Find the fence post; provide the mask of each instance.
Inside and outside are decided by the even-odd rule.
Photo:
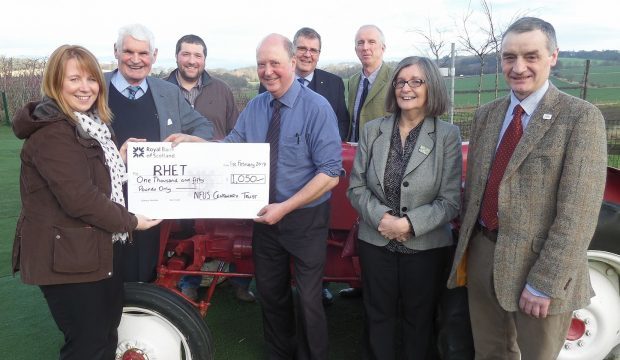
[[[587,59],[585,68],[583,81],[582,94],[582,99],[585,100],[587,99],[588,76],[589,75],[590,63],[590,59]]]
[[[453,124],[454,122],[454,117],[455,99],[454,95],[455,89],[455,59],[456,55],[455,48],[455,43],[451,43],[451,55],[450,76],[451,80],[450,95],[450,123]]]
[[[10,125],[9,113],[8,109],[8,105],[7,101],[6,94],[3,90],[1,93],[2,98],[2,102],[5,115],[6,123],[8,125]]]

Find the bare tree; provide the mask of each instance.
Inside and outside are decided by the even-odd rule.
[[[495,54],[496,61],[495,78],[495,84],[494,88],[495,92],[495,98],[499,97],[498,96],[499,88],[499,78],[501,58],[500,47],[501,49],[501,31],[498,31],[493,18],[492,4],[486,0],[481,0],[482,9],[485,16],[488,24],[487,33],[490,43],[492,50]]]
[[[18,109],[25,105],[29,101],[40,99],[41,95],[40,90],[40,86],[43,70],[45,67],[46,59],[17,59],[11,57],[7,58],[3,56],[0,59],[0,90],[6,94],[9,115],[14,113]],[[3,114],[6,109],[2,109]]]
[[[480,71],[478,87],[477,104],[479,108],[481,101],[482,83],[486,58],[492,48],[492,41],[489,36],[489,31],[483,27],[478,27],[479,33],[484,34],[483,39],[474,39],[471,34],[472,20],[473,10],[471,10],[471,0],[466,12],[462,19],[461,28],[462,32],[458,37],[458,43],[462,46],[463,50],[473,55],[478,59],[480,66]]]
[[[437,65],[440,66],[440,59],[444,52],[444,48],[447,44],[445,40],[443,39],[443,35],[446,31],[442,29],[432,28],[430,19],[427,19],[427,23],[428,29],[424,30],[419,28],[414,29],[413,32],[421,36],[424,40],[435,60]]]
[[[495,82],[495,98],[498,98],[499,86],[499,78],[501,63],[501,45],[502,35],[506,27],[495,22],[493,18],[493,11],[491,2],[486,0],[481,0],[482,9],[487,21],[488,26],[487,30],[487,34],[491,42],[492,50],[495,54],[496,61]],[[511,24],[519,18],[526,15],[526,12],[518,12],[509,19],[508,24]]]

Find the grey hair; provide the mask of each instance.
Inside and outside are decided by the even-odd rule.
[[[357,41],[357,35],[362,29],[369,28],[375,29],[379,34],[379,40],[381,43],[383,48],[384,46],[385,48],[385,38],[384,34],[381,29],[377,26],[372,24],[368,24],[360,27],[356,33],[355,38],[355,44]]]
[[[427,91],[425,110],[426,116],[438,117],[445,113],[449,106],[449,99],[448,94],[444,80],[437,65],[431,60],[425,57],[409,56],[400,61],[393,73],[386,98],[386,111],[398,115],[401,113],[397,103],[394,84],[400,73],[403,69],[413,65],[417,65],[423,74]]]
[[[502,35],[502,44],[504,38],[510,33],[515,33],[519,34],[536,30],[540,30],[544,34],[547,39],[547,46],[550,54],[554,52],[558,48],[557,43],[556,34],[553,26],[549,23],[539,18],[531,17],[522,17],[510,25]]]
[[[311,28],[307,27],[303,27],[296,32],[293,39],[294,44],[297,45],[298,38],[300,37],[304,37],[310,39],[318,39],[319,43],[319,50],[321,49],[322,45],[321,37],[319,33],[315,30]]]
[[[128,36],[130,36],[137,40],[142,41],[148,42],[150,55],[153,56],[155,49],[155,42],[153,33],[147,28],[143,25],[139,24],[132,24],[121,27],[119,30],[116,47],[119,52],[122,51],[123,43],[124,39]]]

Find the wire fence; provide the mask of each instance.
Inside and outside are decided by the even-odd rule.
[[[604,115],[607,131],[607,141],[608,165],[616,168],[620,168],[620,105],[613,105],[611,106],[599,106]],[[454,122],[461,130],[461,138],[465,141],[469,140],[474,109],[470,107],[463,109],[456,109],[454,113]],[[242,110],[250,100],[256,95],[256,89],[233,89],[234,96],[239,110]],[[10,106],[8,106],[7,97],[11,96],[11,93],[6,93],[0,89],[0,123],[4,123],[8,125],[10,121]],[[23,85],[15,88],[26,89],[39,88],[34,86],[25,86]],[[30,98],[34,98],[40,95],[27,94]]]
[[[614,118],[610,119],[606,118],[607,143],[608,145],[607,149],[608,153],[608,166],[620,168],[620,118]],[[473,112],[467,111],[460,111],[456,110],[454,114],[454,124],[460,128],[462,141],[469,141],[471,132],[471,127],[473,115]]]

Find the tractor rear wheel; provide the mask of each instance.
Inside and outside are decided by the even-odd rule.
[[[125,299],[122,318],[119,328],[119,339],[116,360],[140,360],[155,359],[178,360],[213,360],[213,341],[209,329],[196,309],[180,296],[164,288],[152,284],[142,283],[125,283]]]
[[[591,283],[596,295],[591,299],[591,304],[584,308],[574,311],[567,337],[562,350],[558,356],[558,360],[592,360],[615,359],[616,350],[620,342],[620,293],[619,288],[620,256],[609,252],[588,250],[588,257]]]

